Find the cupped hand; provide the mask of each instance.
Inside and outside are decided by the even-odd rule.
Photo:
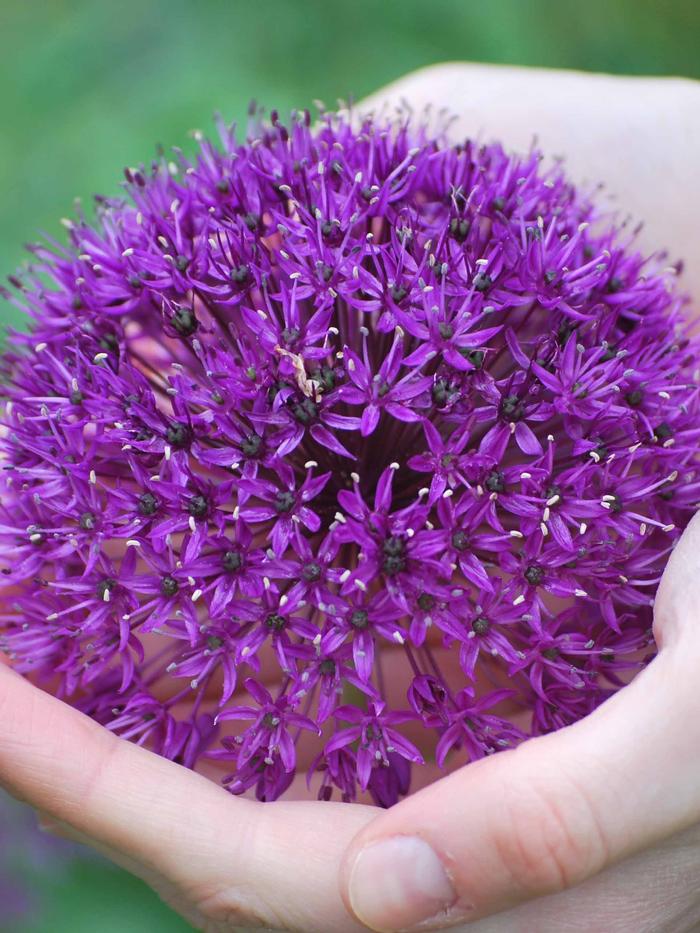
[[[700,721],[696,678],[700,653],[700,517],[695,518],[675,549],[656,598],[654,623],[659,656],[626,688],[577,725],[468,766],[418,792],[363,828],[346,855],[342,879],[345,900],[358,918],[377,931],[455,928],[481,933],[558,933],[563,930],[599,933],[675,933],[700,929]],[[404,99],[416,111],[439,102],[459,115],[451,133],[501,139],[517,150],[528,146],[535,130],[545,153],[564,155],[572,179],[583,182],[601,180],[623,209],[647,221],[639,239],[643,250],[667,246],[671,260],[685,258],[684,288],[694,295],[696,314],[700,313],[700,85],[678,80],[634,79],[448,64],[413,75],[379,94],[372,103],[390,107]]]
[[[147,881],[197,927],[212,931],[264,929],[343,933],[364,928],[357,918],[382,931],[409,928],[433,913],[439,926],[495,915],[469,928],[479,932],[516,930],[673,931],[692,929],[697,909],[693,880],[700,863],[700,832],[692,828],[700,816],[698,732],[693,682],[697,638],[693,624],[700,527],[695,521],[676,550],[659,597],[657,619],[661,656],[633,683],[581,724],[454,773],[379,817],[371,807],[298,801],[263,804],[232,797],[214,783],[118,738],[0,665],[0,784],[41,811],[47,828],[89,843]],[[688,82],[623,79],[454,65],[419,72],[382,93],[373,103],[405,97],[417,107],[431,100],[459,115],[452,132],[501,139],[511,148],[527,149],[534,129],[545,152],[564,155],[574,179],[606,181],[624,207],[649,222],[641,238],[644,249],[666,244],[672,258],[687,257],[686,287],[700,294],[700,198],[695,171],[700,153],[700,91]],[[389,840],[388,861],[380,861],[379,840]],[[599,874],[608,865],[636,852],[641,854]],[[591,877],[577,888],[545,897]],[[540,896],[515,909],[512,904]]]

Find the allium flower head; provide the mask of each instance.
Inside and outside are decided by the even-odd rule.
[[[201,139],[197,157],[159,158],[149,169],[127,170],[124,198],[98,199],[96,219],[70,221],[68,244],[39,245],[12,299],[34,319],[28,335],[15,334],[6,355],[0,562],[7,583],[0,644],[17,665],[111,729],[191,768],[208,756],[226,760],[226,787],[271,801],[289,788],[304,756],[319,796],[352,799],[361,791],[388,806],[409,790],[411,768],[430,758],[442,766],[464,763],[575,721],[600,704],[653,654],[652,602],[665,560],[700,498],[696,453],[700,432],[697,380],[698,342],[688,333],[683,300],[662,257],[642,258],[627,231],[533,152],[521,157],[467,140],[457,146],[410,120],[356,122],[328,113],[314,129],[305,113],[283,126],[273,111],[271,123],[255,122],[245,143],[221,123],[219,145]]]

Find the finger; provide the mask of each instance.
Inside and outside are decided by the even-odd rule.
[[[624,218],[630,212],[635,221],[645,222],[638,244],[645,253],[667,247],[672,260],[685,259],[687,264],[682,283],[693,294],[700,297],[700,230],[696,222],[700,205],[700,188],[697,184],[697,167],[700,154],[700,82],[674,78],[634,78],[526,68],[453,63],[425,68],[383,89],[359,107],[363,110],[388,103],[392,106],[404,99],[417,111],[429,104],[434,108],[445,107],[457,117],[450,135],[476,135],[487,141],[498,139],[518,152],[529,148],[534,138],[546,156],[564,156],[566,173],[577,183],[604,184]]]
[[[695,674],[700,653],[699,636],[681,634],[698,627],[700,516],[696,516],[675,550],[657,598],[658,628],[671,631],[657,659],[627,686],[586,719],[555,734],[531,740],[515,750],[470,765],[408,799],[363,829],[347,854],[343,878],[345,896],[356,915],[372,929],[385,931],[411,929],[418,923],[435,917],[435,926],[481,918],[528,899],[568,889],[614,863],[700,821],[700,731]]]
[[[205,917],[235,925],[277,927],[310,931],[353,931],[359,928],[348,916],[338,892],[337,879],[342,852],[359,828],[374,815],[370,808],[314,803],[262,804],[234,798],[205,778],[117,738],[75,710],[45,694],[5,667],[0,665],[0,783],[55,820],[61,821],[100,845],[157,872],[185,894]],[[323,806],[323,820],[318,819],[318,807]]]

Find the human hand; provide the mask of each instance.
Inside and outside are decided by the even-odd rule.
[[[350,919],[342,903],[337,878],[343,849],[375,812],[371,807],[299,801],[264,804],[234,797],[212,781],[119,738],[70,707],[36,688],[2,663],[0,655],[0,785],[41,812],[42,827],[61,836],[90,845],[152,886],[162,898],[198,928],[206,931],[271,930],[351,933],[361,926]]]
[[[626,688],[577,725],[468,766],[403,801],[362,829],[345,858],[343,894],[357,916],[373,929],[385,931],[456,927],[479,933],[590,931],[597,933],[677,933],[700,929],[700,894],[696,885],[700,863],[700,764],[696,674],[700,643],[696,618],[700,592],[700,517],[695,518],[676,547],[655,602],[655,632],[660,655]],[[603,180],[625,210],[645,221],[641,249],[668,248],[671,259],[686,258],[685,287],[700,299],[700,185],[700,85],[678,80],[636,79],[448,64],[420,72],[379,93],[372,104],[406,100],[416,110],[436,101],[459,115],[451,133],[500,139],[515,150],[527,148],[535,130],[544,153],[562,154],[574,181]]]

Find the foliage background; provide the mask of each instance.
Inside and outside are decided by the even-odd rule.
[[[76,195],[88,205],[93,193],[116,194],[123,167],[151,159],[156,143],[186,145],[191,128],[210,129],[212,112],[220,110],[227,119],[243,120],[251,97],[282,111],[309,105],[318,97],[331,106],[338,99],[359,98],[408,71],[435,62],[460,59],[638,74],[677,74],[700,79],[700,6],[696,0],[587,0],[586,4],[552,0],[264,0],[25,0],[0,0],[0,273],[12,272],[23,260],[22,244],[44,231],[60,237],[59,218],[70,214]],[[155,933],[188,929],[137,882],[100,861],[60,847],[38,859],[34,846],[18,844],[18,831],[31,839],[30,824],[0,800],[0,933]],[[24,884],[31,898],[25,906],[15,897],[13,915],[1,891]],[[20,314],[7,304],[0,304],[0,325],[24,326]]]

